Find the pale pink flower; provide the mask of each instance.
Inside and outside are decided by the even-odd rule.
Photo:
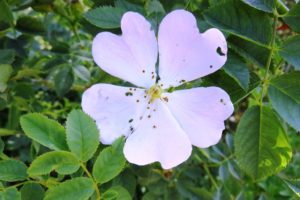
[[[124,149],[124,155],[129,162],[139,165],[146,165],[158,161],[164,169],[170,169],[180,164],[190,157],[193,145],[201,148],[205,148],[215,144],[220,140],[222,132],[225,128],[224,121],[233,113],[233,106],[227,93],[218,87],[204,87],[180,90],[169,93],[165,90],[170,87],[175,87],[187,82],[200,78],[214,72],[223,66],[227,58],[227,44],[223,35],[218,29],[212,28],[203,33],[199,32],[195,18],[191,13],[184,10],[175,10],[167,15],[160,24],[157,38],[149,22],[140,14],[133,12],[128,12],[123,15],[121,22],[122,35],[120,36],[107,32],[101,32],[93,39],[92,52],[94,60],[103,70],[112,75],[136,85],[137,87],[125,87],[106,84],[96,84],[84,92],[82,100],[82,109],[95,120],[100,130],[100,141],[105,144],[110,144],[122,135],[126,137]],[[155,70],[159,51],[159,55],[158,70]],[[223,52],[218,54],[217,50]],[[159,74],[160,79],[156,81]]]

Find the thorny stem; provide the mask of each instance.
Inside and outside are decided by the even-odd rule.
[[[82,168],[89,178],[91,178],[94,184],[93,184],[96,192],[97,198],[95,199],[100,200],[100,191],[98,187],[97,183],[93,176],[91,174],[86,167],[84,163],[80,163],[80,164]]]
[[[276,25],[278,21],[278,14],[276,13],[274,18],[273,29],[271,41],[271,47],[267,62],[266,66],[266,70],[265,75],[262,81],[262,86],[260,100],[260,104],[262,107],[263,103],[263,99],[266,88],[267,90],[268,84],[268,77],[269,71],[271,64],[272,58],[275,48],[276,29]]]

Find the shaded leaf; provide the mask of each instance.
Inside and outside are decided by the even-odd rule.
[[[3,200],[21,200],[21,195],[16,188],[10,188],[8,189],[7,189],[3,191],[0,192],[0,199]]]
[[[271,101],[274,108],[283,119],[291,126],[300,132],[300,89],[299,91],[300,85],[300,72],[293,72],[291,73],[282,75],[271,80],[268,92]]]
[[[238,84],[246,91],[248,90],[250,78],[250,74],[248,68],[248,67],[244,61],[236,55],[231,53],[230,53],[227,61],[223,68],[227,74],[228,74],[237,81]]]
[[[281,178],[288,186],[299,198],[300,196],[300,180],[298,179],[292,179],[282,178],[281,176]]]
[[[292,65],[298,70],[300,70],[300,35],[296,35],[289,38],[283,42],[281,47],[279,53],[288,63]],[[300,10],[299,11],[300,13]],[[299,19],[300,21],[300,18]]]
[[[7,87],[7,83],[11,75],[13,70],[11,66],[9,65],[4,64],[0,64],[0,92],[4,92],[5,91]]]
[[[229,42],[230,46],[234,51],[234,52],[238,54],[247,60],[249,60],[255,64],[261,67],[265,67],[267,63],[268,57],[270,53],[270,49],[253,43],[243,39],[236,36],[231,35],[227,40]]]
[[[42,200],[44,196],[45,191],[44,190],[42,186],[36,183],[27,183],[25,184],[24,184],[20,191],[21,193],[22,200]]]
[[[235,34],[246,39],[264,44],[269,45],[271,40],[272,30],[272,21],[270,17],[266,14],[255,9],[237,0],[228,0],[210,8],[204,12],[204,17],[210,24],[230,33]]]
[[[104,7],[100,7],[90,10],[84,14],[84,18],[92,24],[98,27],[108,29],[115,28],[119,28],[122,15],[125,13],[125,10],[119,7],[103,6]]]
[[[31,34],[44,34],[46,31],[45,27],[43,23],[40,19],[30,16],[21,16],[23,17],[19,17],[16,24],[16,27],[19,31]]]
[[[10,27],[8,26],[13,26],[14,22],[13,14],[12,13],[6,1],[7,0],[0,0],[0,31],[4,30],[8,28]]]
[[[300,32],[300,2],[297,3],[297,4],[293,6],[290,10],[283,18],[284,21],[290,26],[292,30],[296,32]]]
[[[72,68],[67,65],[63,65],[58,71],[55,75],[54,79],[55,89],[57,94],[62,97],[65,94],[70,90],[73,84],[74,80],[74,76]]]
[[[15,57],[15,51],[11,49],[0,49],[0,64],[10,64],[14,61]]]
[[[253,7],[259,10],[265,11],[266,12],[273,13],[274,10],[276,6],[276,0],[243,0],[244,2]]]

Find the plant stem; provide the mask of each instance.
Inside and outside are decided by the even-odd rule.
[[[211,181],[213,186],[214,186],[215,189],[218,189],[218,185],[212,175],[206,163],[204,163],[203,167],[210,180]]]
[[[273,54],[275,49],[274,44],[275,46],[276,30],[276,25],[278,21],[278,15],[276,14],[274,18],[273,29],[271,41],[271,47],[269,55],[267,61],[266,66],[266,70],[265,75],[262,81],[262,86],[260,100],[260,104],[262,107],[263,103],[263,99],[266,88],[267,90],[268,84],[268,75],[271,64]]]
[[[94,184],[94,187],[96,192],[97,198],[97,200],[100,200],[100,191],[99,189],[96,181],[86,167],[84,163],[82,163],[80,164],[82,168],[89,178],[91,178]]]

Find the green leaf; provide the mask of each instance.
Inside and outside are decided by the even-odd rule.
[[[74,80],[74,76],[72,68],[67,65],[63,65],[56,74],[54,78],[55,89],[57,94],[62,97],[65,94],[70,90],[73,84]]]
[[[0,156],[3,152],[5,147],[5,145],[2,139],[1,138],[0,136]]]
[[[27,183],[25,184],[24,184],[20,191],[21,193],[22,200],[42,200],[44,196],[45,191],[44,190],[42,186],[36,183]]]
[[[14,22],[13,14],[12,13],[6,1],[7,0],[0,0],[0,31],[7,29],[9,26],[13,26]]]
[[[272,104],[274,108],[283,119],[291,126],[300,132],[300,76],[300,72],[293,72],[286,74],[282,75],[271,80],[270,85],[268,91]]]
[[[12,64],[13,60],[14,62],[15,56],[15,51],[11,49],[0,49],[0,64]]]
[[[233,49],[235,53],[239,54],[241,56],[247,60],[248,60],[261,67],[265,67],[267,63],[268,58],[270,53],[270,49],[253,43],[233,35],[232,35],[226,40],[229,42],[231,49]]]
[[[293,6],[290,10],[283,18],[284,21],[290,26],[292,30],[296,32],[300,32],[300,2],[297,3],[297,4]]]
[[[88,161],[93,155],[97,149],[97,148],[99,144],[99,131],[93,119],[83,112],[79,110],[73,110],[68,116],[66,124],[67,138],[67,142],[70,149],[78,158],[79,159],[84,162]]]
[[[28,137],[49,148],[55,150],[67,150],[68,148],[66,142],[66,136],[64,127],[57,122],[37,113],[31,113],[22,116],[20,122],[23,130]]]
[[[203,79],[205,83],[199,86],[216,86],[220,87],[226,91],[229,95],[233,103],[235,104],[237,103],[249,95],[255,88],[259,86],[260,82],[261,82],[259,78],[255,73],[251,72],[250,75],[250,81],[248,90],[246,91],[230,76],[223,70],[219,70],[219,71],[214,73]]]
[[[72,69],[74,70],[74,74],[82,80],[88,82],[90,81],[91,75],[89,70],[85,67],[81,65],[77,65]]]
[[[280,177],[287,185],[299,198],[300,196],[300,179],[289,179]]]
[[[46,194],[46,197],[43,199],[46,200],[86,200],[90,198],[94,192],[94,189],[93,182],[91,179],[83,177],[78,177],[80,178],[76,178],[69,180],[68,180],[60,184],[59,185],[49,189]]]
[[[11,182],[25,180],[27,177],[27,172],[26,174],[27,169],[26,165],[20,161],[11,159],[7,160],[4,160],[0,161],[0,180]]]
[[[0,192],[0,199],[3,200],[21,200],[21,195],[16,188],[9,188],[5,190]]]
[[[94,25],[98,27],[106,29],[119,28],[120,26],[120,22],[123,15],[126,11],[123,9],[119,7],[103,6],[104,7],[100,7],[90,10],[84,14],[84,18],[89,22]]]
[[[126,189],[120,186],[116,186],[112,187],[108,190],[104,192],[103,197],[102,195],[103,200],[131,200],[132,198],[129,193]]]
[[[116,0],[115,3],[115,7],[118,7],[124,10],[128,11],[132,11],[140,13],[143,13],[144,12],[144,8],[142,6],[128,2],[127,0]]]
[[[210,24],[230,33],[234,34],[249,40],[252,41],[264,44],[269,45],[271,40],[272,30],[272,20],[267,14],[252,8],[249,6],[237,0],[228,0],[210,8],[204,12],[204,17]]]
[[[5,91],[7,87],[7,83],[13,71],[12,67],[9,65],[4,64],[0,64],[0,92],[4,92]]]
[[[71,174],[75,172],[79,169],[80,165],[80,164],[76,157],[72,153],[64,151],[51,151],[53,152],[48,152],[36,158],[32,163],[28,169],[28,174],[31,176],[35,176],[39,175],[48,174],[53,171],[55,171],[59,174]]]
[[[105,183],[109,181],[115,177],[122,171],[124,167],[126,162],[125,158],[123,154],[123,144],[124,146],[123,138],[120,138],[114,142],[113,145],[102,150],[97,158],[93,168],[93,175],[98,183]]]
[[[281,47],[279,53],[288,63],[292,65],[298,70],[300,70],[300,35],[296,35],[289,38],[283,42]],[[299,19],[300,21],[300,18]]]
[[[249,5],[259,10],[265,11],[266,12],[273,13],[274,9],[275,11],[276,4],[276,0],[244,0],[242,1]]]
[[[235,80],[236,80],[239,85],[246,91],[248,90],[250,79],[250,74],[248,68],[246,64],[239,56],[235,55],[236,54],[229,53],[228,59],[226,63],[223,68],[227,74],[228,74]]]
[[[272,110],[265,106],[253,106],[246,111],[240,121],[237,130],[234,143],[235,145],[235,154],[240,167],[249,175],[256,179],[262,179],[278,172],[287,166],[292,156],[292,150],[287,138],[284,128],[282,126],[280,121]]]
[[[43,35],[46,31],[44,24],[41,20],[35,17],[29,16],[21,16],[23,17],[19,17],[16,24],[16,28],[20,31],[26,33],[35,35],[37,34]]]

